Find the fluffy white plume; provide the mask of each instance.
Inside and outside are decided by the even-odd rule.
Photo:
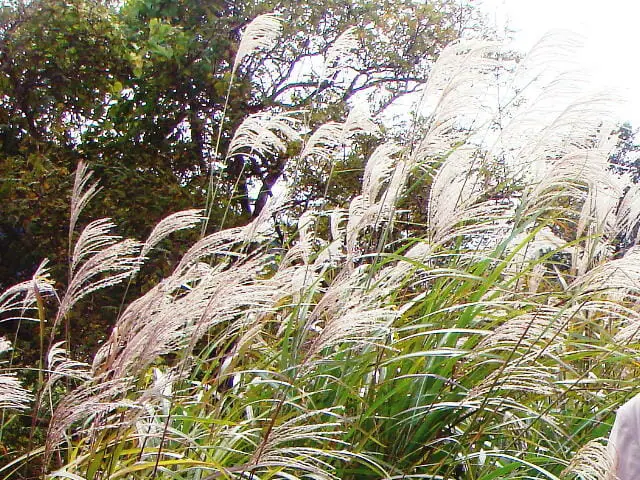
[[[21,410],[27,409],[32,399],[32,395],[23,388],[17,378],[12,374],[0,374],[0,410],[6,408]],[[0,355],[11,350],[11,345],[4,337],[0,337]]]
[[[451,44],[441,53],[425,86],[422,101],[418,108],[429,120],[429,129],[420,141],[416,150],[416,161],[421,163],[435,157],[447,154],[456,144],[467,139],[470,131],[488,122],[492,117],[494,101],[487,102],[488,92],[492,91],[495,81],[494,74],[501,67],[498,58],[499,44],[476,41],[465,41]]]
[[[321,160],[331,161],[336,153],[338,148],[343,147],[342,141],[344,129],[344,124],[336,122],[327,122],[316,129],[308,140],[304,149],[301,155],[302,159],[313,156]]]
[[[56,342],[49,350],[47,357],[47,365],[49,377],[44,389],[44,391],[50,391],[54,384],[59,380],[63,378],[73,379],[86,381],[91,379],[92,376],[87,363],[79,361],[71,360],[67,350],[63,348],[64,342]]]
[[[77,301],[96,290],[117,284],[128,278],[139,269],[141,260],[139,256],[141,244],[133,240],[126,240],[118,241],[119,237],[113,235],[109,233],[114,226],[109,219],[102,219],[93,222],[86,227],[77,241],[72,260],[71,278],[66,292],[61,301],[54,323],[54,329]]]
[[[71,200],[71,213],[69,225],[69,245],[71,245],[73,232],[80,214],[85,207],[96,194],[99,190],[97,181],[89,185],[93,172],[89,170],[87,164],[80,160],[77,166]]]
[[[301,259],[306,264],[310,263],[308,262],[314,247],[313,242],[313,230],[317,220],[314,213],[310,209],[301,215],[298,221],[298,235],[299,239],[297,243],[292,247],[288,251],[284,256],[281,262],[281,267],[285,267],[291,264],[297,259]]]
[[[248,116],[236,130],[228,150],[227,158],[242,153],[256,153],[262,156],[276,155],[285,152],[289,143],[299,140],[300,136],[299,130],[301,122],[297,117],[299,112],[294,111],[277,114],[265,113],[258,113]]]
[[[191,209],[172,214],[161,220],[154,228],[143,245],[140,256],[145,258],[149,251],[155,247],[161,241],[171,234],[178,231],[192,228],[204,220],[202,209]]]
[[[260,476],[253,473],[264,468],[273,467],[284,469],[292,469],[304,473],[304,477],[329,480],[336,477],[330,473],[333,469],[328,461],[333,460],[347,461],[354,456],[345,451],[325,448],[329,444],[341,445],[345,444],[340,438],[342,432],[339,428],[341,424],[340,408],[336,407],[331,409],[315,410],[307,412],[301,412],[293,418],[282,423],[269,430],[269,436],[262,441],[248,464],[252,466],[247,469],[251,476]],[[287,475],[285,478],[301,478]]]
[[[346,232],[346,243],[348,255],[352,257],[356,254],[359,235],[364,228],[368,226],[378,227],[392,219],[396,202],[403,189],[410,169],[404,160],[398,160],[397,156],[401,151],[401,147],[391,142],[379,146],[370,157],[365,167],[363,182],[362,193],[353,199],[350,204]],[[382,189],[386,182],[388,187]]]
[[[615,460],[609,447],[603,443],[603,439],[596,439],[590,441],[577,452],[562,475],[571,475],[586,480],[618,480],[615,471]]]
[[[371,204],[379,201],[384,184],[395,173],[397,162],[396,155],[401,151],[401,147],[393,142],[387,142],[377,147],[366,162],[363,178],[362,190],[363,196],[367,198]],[[384,190],[385,195],[388,194],[388,190]]]
[[[588,295],[592,292],[600,292],[610,298],[620,298],[628,295],[632,298],[636,298],[640,293],[640,247],[637,246],[632,248],[621,258],[608,261],[586,272],[575,280],[570,286],[576,295]]]
[[[0,322],[15,319],[22,319],[35,321],[39,321],[39,316],[31,316],[37,307],[37,302],[38,296],[56,296],[56,293],[46,268],[47,260],[44,260],[35,271],[32,279],[22,282],[7,289],[0,296]]]
[[[350,147],[351,141],[354,136],[362,134],[371,135],[375,135],[379,133],[379,128],[371,119],[370,113],[363,105],[358,105],[351,110],[343,123],[335,122],[329,122],[324,124],[317,128],[308,140],[300,156],[303,160],[309,157],[314,157],[319,160],[330,161],[341,151]]]
[[[528,392],[540,395],[552,396],[560,392],[560,388],[556,382],[559,370],[557,366],[546,366],[538,360],[539,354],[536,350],[495,370],[480,382],[469,392],[467,400],[474,400],[480,397],[493,396],[500,397],[502,391]]]
[[[535,312],[523,314],[507,320],[495,329],[492,335],[486,337],[476,346],[475,351],[484,353],[488,351],[499,350],[511,351],[518,347],[529,350],[536,345],[540,349],[553,349],[562,347],[562,340],[567,336],[567,322],[571,317],[561,310],[550,308],[538,308]]]
[[[241,41],[238,47],[232,71],[234,74],[244,58],[258,50],[270,49],[281,33],[282,25],[282,19],[276,14],[270,13],[258,16],[248,24],[243,33]]]
[[[123,237],[111,234],[116,226],[110,218],[104,218],[93,221],[86,226],[80,235],[75,245],[71,262],[71,271],[73,275],[76,269],[81,262],[89,257],[98,253],[103,249],[112,246]]]
[[[33,398],[31,394],[26,390],[22,386],[18,379],[13,374],[0,374],[0,409],[9,408],[7,409],[26,410]]]
[[[49,457],[57,445],[66,438],[66,429],[76,422],[90,418],[98,419],[118,408],[138,408],[131,402],[122,400],[123,395],[130,387],[130,379],[119,379],[106,381],[102,378],[95,382],[87,382],[64,397],[57,406],[52,416],[47,434],[46,449],[46,456]],[[116,419],[110,419],[109,428],[117,429],[121,422]]]
[[[352,26],[341,33],[329,48],[325,57],[325,63],[326,69],[325,78],[329,77],[338,69],[346,63],[345,58],[348,58],[352,52],[356,50],[359,46],[359,42],[356,28]]]

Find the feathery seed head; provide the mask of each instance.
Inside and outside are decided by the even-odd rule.
[[[282,21],[279,15],[271,13],[260,15],[251,21],[244,30],[240,44],[239,44],[232,70],[232,75],[236,72],[243,59],[258,50],[265,50],[271,48],[280,35],[282,28]]]
[[[346,29],[342,34],[340,34],[328,49],[325,59],[325,63],[326,69],[325,78],[329,78],[333,73],[346,63],[344,59],[349,57],[349,55],[359,47],[359,41],[356,27],[352,26]]]
[[[0,374],[0,410],[5,409],[26,410],[33,399],[32,395],[26,390],[22,386],[14,374]],[[0,355],[9,351],[12,349],[10,342],[3,337],[0,337]]]
[[[604,444],[602,439],[596,439],[590,441],[577,452],[562,475],[573,475],[585,480],[618,480],[615,471],[615,459],[610,447]]]
[[[143,245],[140,254],[141,257],[146,257],[150,250],[172,233],[183,230],[192,228],[204,220],[202,209],[192,209],[175,213],[168,216],[163,219],[156,225]]]
[[[242,154],[257,154],[264,157],[276,155],[286,151],[288,143],[301,139],[299,129],[302,122],[297,117],[300,112],[294,111],[277,114],[265,113],[258,113],[248,116],[236,130],[229,146],[227,158]]]

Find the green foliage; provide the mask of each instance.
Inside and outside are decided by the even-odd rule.
[[[295,151],[278,156],[243,155],[223,159],[230,135],[247,116],[258,111],[310,108],[308,124],[315,125],[345,114],[345,101],[357,93],[367,92],[382,105],[422,83],[441,47],[457,36],[470,13],[445,0],[418,6],[412,2],[328,1],[310,3],[159,1],[132,0],[119,4],[81,0],[40,0],[4,4],[0,21],[0,193],[5,205],[0,216],[0,285],[7,286],[29,277],[43,257],[52,260],[54,278],[64,279],[67,246],[59,228],[68,223],[69,174],[83,158],[102,180],[102,200],[91,207],[90,217],[114,217],[123,235],[142,237],[168,212],[204,205],[210,175],[216,176],[216,195],[212,200],[210,229],[220,225],[241,225],[260,212],[274,185],[292,166],[287,164]],[[233,80],[230,73],[241,32],[251,18],[275,8],[286,25],[280,42],[269,51],[246,58]],[[112,306],[117,298],[107,295],[103,302],[97,299],[72,324],[87,351],[94,351],[114,320]],[[323,73],[309,68],[310,58],[317,64],[348,25],[356,25],[361,48],[338,59],[353,64],[347,76],[335,69],[332,78],[322,80]],[[316,200],[322,188],[307,189],[307,200]],[[149,288],[142,278],[131,287],[135,292]],[[216,135],[222,122],[221,145],[216,152]],[[18,350],[31,351],[31,345],[20,343]],[[169,246],[168,258],[176,255],[177,249]],[[15,325],[5,325],[7,333],[15,331]],[[86,339],[87,325],[95,332]]]
[[[137,55],[122,57],[134,76],[108,83],[114,99],[101,118],[80,132],[80,144],[66,144],[56,137],[36,142],[61,157],[12,154],[13,180],[2,187],[34,208],[25,185],[46,189],[43,174],[58,191],[72,190],[71,217],[75,219],[95,192],[89,172],[80,163],[73,183],[65,179],[78,157],[95,147],[94,167],[104,189],[84,213],[92,216],[104,209],[130,219],[125,228],[148,236],[144,244],[115,236],[109,219],[74,223],[61,241],[45,246],[69,261],[50,270],[66,280],[53,283],[43,265],[31,279],[0,296],[0,319],[34,323],[41,333],[30,428],[12,413],[32,401],[24,394],[2,411],[1,436],[15,443],[16,432],[30,432],[27,455],[14,451],[0,473],[10,479],[32,475],[78,479],[157,478],[187,479],[244,478],[268,479],[533,478],[574,478],[608,454],[592,442],[607,434],[614,408],[633,392],[637,375],[640,251],[616,252],[620,240],[635,237],[640,211],[636,206],[639,190],[626,184],[609,168],[610,140],[603,134],[601,101],[572,103],[565,96],[573,82],[565,76],[548,87],[537,85],[548,65],[526,64],[524,80],[503,66],[510,58],[495,44],[467,42],[449,46],[435,66],[419,111],[429,111],[420,133],[404,143],[378,142],[376,125],[353,109],[345,120],[319,124],[323,112],[275,114],[274,106],[242,123],[235,88],[247,88],[252,100],[276,50],[291,48],[287,42],[242,63],[238,82],[228,75],[234,54],[225,52],[215,111],[221,113],[230,90],[229,118],[219,132],[233,140],[233,153],[215,152],[236,170],[212,172],[213,193],[188,172],[141,154],[135,163],[127,155],[164,144],[169,159],[185,137],[146,139],[165,117],[154,116],[146,95],[156,94],[159,112],[177,106],[166,70],[205,39],[186,27],[183,17],[192,12],[183,3],[131,2],[113,14],[125,45],[135,45]],[[399,37],[444,21],[430,6],[396,3],[382,7],[353,3],[373,17],[361,30],[366,46],[376,25]],[[88,365],[68,358],[83,355],[71,342],[67,351],[55,340],[83,333],[70,322],[91,328],[93,305],[97,319],[109,308],[116,323]],[[250,216],[240,205],[250,178],[262,176],[262,187],[287,172],[293,187],[288,196],[274,196]],[[348,107],[315,77],[289,100],[327,106],[327,119]],[[180,212],[152,225],[145,222],[207,194],[218,224],[198,236],[187,231],[205,220],[198,211]],[[543,88],[557,113],[532,121],[527,88]],[[308,6],[289,6],[303,17],[340,20]],[[402,69],[404,56],[375,45]],[[21,390],[0,383],[0,401]],[[61,218],[67,194],[57,195]],[[410,17],[417,8],[425,17],[424,23]],[[303,30],[325,24],[305,21]],[[501,96],[491,96],[498,81]],[[367,60],[365,48],[355,58]]]
[[[477,84],[494,81],[494,69],[502,60],[494,45],[463,44],[450,47],[435,71],[434,105],[449,105],[433,111],[420,144],[383,144],[370,154],[358,183],[361,194],[349,200],[349,211],[330,211],[321,202],[297,217],[297,233],[290,237],[292,211],[274,197],[248,225],[217,231],[198,240],[163,279],[121,311],[114,330],[94,358],[91,371],[79,364],[50,367],[46,385],[61,374],[77,385],[65,395],[35,408],[50,421],[45,448],[33,450],[51,478],[342,478],[542,478],[553,479],[578,477],[593,461],[607,462],[606,453],[592,442],[607,434],[613,410],[632,392],[637,374],[638,335],[637,284],[639,253],[636,247],[616,258],[615,243],[637,222],[640,212],[624,208],[600,209],[601,204],[632,206],[637,190],[625,189],[608,166],[610,141],[594,135],[589,121],[552,133],[548,123],[536,124],[536,148],[527,151],[510,129],[518,127],[525,91],[513,91],[511,120],[494,143],[478,142],[494,135],[491,122],[473,129],[448,128],[478,113],[467,108],[488,89],[475,90]],[[73,265],[91,265],[106,274],[113,267],[91,263],[117,240],[100,232],[77,236]],[[337,175],[350,160],[341,141],[314,150],[308,146],[328,137],[311,133],[303,150],[292,148],[293,159],[336,159],[331,171]],[[427,199],[422,232],[398,224],[398,206],[412,204],[417,190]],[[445,75],[462,63],[467,70],[468,84]],[[324,128],[344,140],[350,121]],[[505,154],[520,146],[522,163],[508,163]],[[4,467],[3,474],[21,468],[25,456]],[[161,230],[166,233],[186,227],[171,220]],[[572,110],[558,103],[564,121],[571,119]],[[465,95],[468,101],[448,103]]]

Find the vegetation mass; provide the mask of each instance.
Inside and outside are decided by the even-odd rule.
[[[3,186],[16,200],[3,216],[3,242],[40,241],[42,232],[19,231],[17,217],[35,222],[51,208],[56,236],[35,249],[52,248],[50,258],[0,295],[0,321],[13,338],[0,340],[0,443],[3,478],[115,479],[119,478],[382,479],[611,478],[611,461],[605,442],[616,408],[634,393],[640,342],[640,251],[637,247],[640,191],[619,148],[613,102],[603,95],[585,96],[564,66],[575,45],[571,38],[550,35],[523,58],[492,41],[465,39],[445,44],[460,35],[450,3],[366,3],[213,5],[132,1],[116,7],[72,2],[32,3],[3,10],[2,63],[3,168],[25,174],[3,177]],[[387,103],[412,90],[416,101],[398,136],[376,117]],[[72,330],[96,316],[106,336],[82,352]],[[32,209],[25,181],[54,191],[40,211]],[[29,329],[33,346],[16,353],[20,330]],[[110,209],[117,221],[131,215],[119,236],[115,220],[98,215]],[[32,258],[16,252],[13,259],[28,269]],[[390,43],[392,34],[413,42]],[[103,65],[102,77],[86,69]]]

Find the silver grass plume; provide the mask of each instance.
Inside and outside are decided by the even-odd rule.
[[[500,123],[500,132],[490,149],[495,155],[500,151],[505,152],[505,161],[514,169],[530,170],[534,163],[563,156],[574,148],[590,148],[593,144],[593,133],[602,127],[600,131],[610,131],[606,125],[598,126],[598,122],[609,123],[612,119],[613,107],[616,99],[605,93],[585,97],[586,77],[575,62],[583,43],[578,37],[567,32],[553,32],[546,35],[526,54],[501,88],[505,93],[501,115],[496,118]]]
[[[128,278],[139,269],[141,260],[138,256],[142,245],[138,242],[130,239],[119,241],[120,237],[109,234],[114,225],[109,219],[100,219],[89,224],[82,232],[76,243],[71,261],[71,277],[66,292],[62,299],[53,325],[54,329],[65,315],[70,311],[74,304],[87,295],[99,289],[115,285]]]
[[[605,159],[594,156],[594,163],[601,165],[606,161],[606,156],[615,145],[615,139],[609,134],[614,129],[616,116],[612,113],[616,104],[615,99],[605,95],[598,95],[573,101],[540,131],[536,142],[530,146],[526,145],[521,153],[521,157],[525,161],[521,164],[530,169],[530,173],[535,173],[538,165],[571,154],[577,150],[587,150],[596,149],[604,152]],[[544,168],[540,173],[544,175]]]
[[[163,219],[155,226],[142,247],[140,254],[141,257],[146,257],[150,250],[154,248],[159,243],[168,236],[175,232],[192,228],[204,220],[202,209],[192,209],[175,213],[168,216]]]
[[[315,325],[319,332],[310,345],[305,356],[305,366],[312,366],[317,362],[321,363],[328,360],[328,356],[322,354],[323,350],[347,344],[356,349],[368,345],[375,345],[383,339],[390,332],[393,321],[397,318],[398,314],[394,309],[387,307],[361,307],[356,310],[356,304],[352,304],[353,309],[345,311],[321,324]]]
[[[23,388],[17,378],[12,374],[0,374],[0,410],[5,409],[26,410],[33,399],[32,395],[28,391]],[[0,355],[1,355],[11,350],[11,344],[4,337],[0,337]]]
[[[231,258],[244,256],[233,251],[233,247],[242,244],[246,239],[245,233],[246,227],[235,227],[215,232],[203,238],[194,244],[183,256],[176,270],[178,272],[186,270],[197,264],[205,257],[213,257],[217,255],[224,256]]]
[[[402,150],[400,146],[392,142],[388,142],[379,146],[371,155],[366,163],[363,176],[362,187],[362,195],[367,198],[369,203],[373,204],[381,200],[381,193],[386,196],[388,189],[383,191],[383,187],[386,181],[390,179],[396,169],[397,160],[394,157]]]
[[[538,178],[532,178],[522,197],[525,204],[524,215],[537,214],[557,207],[559,199],[568,199],[577,200],[581,206],[585,199],[585,191],[584,186],[594,185],[602,180],[606,166],[606,160],[610,152],[610,146],[605,144],[602,148],[574,149],[557,160],[548,163],[538,170],[532,168],[531,172]]]
[[[97,420],[118,408],[138,408],[137,404],[122,399],[124,395],[131,387],[130,378],[121,378],[114,380],[107,380],[103,378],[98,381],[93,380],[85,383],[62,398],[53,413],[49,426],[45,448],[46,457],[49,458],[56,446],[66,438],[66,432],[69,427],[78,422],[91,418]],[[118,429],[120,421],[112,417],[108,422],[101,423],[107,428]],[[85,434],[90,433],[91,428],[98,428],[94,425],[87,428],[81,431]]]
[[[625,345],[640,342],[640,313],[639,313],[632,309],[621,306],[616,303],[611,316],[612,317],[618,320],[617,324],[621,326],[614,336],[614,342],[618,345]]]
[[[108,372],[112,378],[137,375],[160,356],[194,344],[214,327],[224,326],[222,341],[240,331],[262,314],[270,312],[280,299],[290,295],[296,285],[288,278],[296,271],[285,269],[272,279],[260,280],[259,276],[263,268],[263,261],[258,259],[232,265],[227,268],[223,265],[217,268],[179,269],[174,276],[170,277],[128,307],[116,325],[110,339],[101,347],[94,360],[94,372]],[[217,341],[213,337],[209,340],[213,344]]]
[[[342,226],[347,218],[346,212],[341,209],[334,209],[329,213],[330,219],[330,225],[331,241],[326,244],[318,254],[313,264],[317,267],[323,265],[337,265],[344,257],[344,250],[346,238],[346,226]]]
[[[50,391],[57,381],[64,378],[85,381],[92,379],[88,363],[73,360],[69,358],[69,352],[63,346],[65,342],[61,341],[52,345],[47,355],[47,368],[49,377],[44,389],[45,392]]]
[[[108,373],[111,378],[120,378],[140,373],[160,355],[182,348],[189,340],[190,333],[201,316],[209,300],[206,295],[211,292],[200,276],[217,278],[221,271],[212,271],[195,266],[194,269],[188,270],[164,280],[142,297],[131,303],[118,320],[109,339],[99,350],[94,358],[93,371],[100,374]]]
[[[258,216],[245,226],[225,229],[211,234],[198,241],[185,253],[176,269],[177,273],[189,268],[204,258],[219,256],[231,259],[236,258],[241,259],[246,256],[233,248],[255,242],[261,242],[271,237],[272,229],[272,217],[281,210],[288,200],[287,193],[283,192],[269,198]]]
[[[31,313],[37,309],[37,302],[38,296],[56,296],[56,292],[53,286],[53,282],[50,278],[46,268],[47,260],[43,260],[34,273],[32,279],[22,282],[11,287],[0,294],[0,322],[11,320],[21,320],[40,321],[38,316],[30,316]]]
[[[244,227],[244,238],[245,242],[259,242],[273,238],[274,231],[274,217],[286,210],[290,197],[290,192],[287,188],[270,195],[266,203],[256,218]]]
[[[133,411],[133,418],[131,422],[135,425],[138,443],[141,449],[147,447],[158,448],[163,440],[167,440],[167,435],[171,436],[175,429],[171,426],[170,411],[174,394],[173,386],[176,376],[173,371],[164,372],[157,368],[152,368],[153,380],[151,386],[147,387],[142,394],[135,402],[143,407],[137,411]],[[143,453],[142,457],[149,457],[153,454]],[[178,433],[176,440],[180,441],[180,434]]]
[[[535,64],[537,56],[548,57],[551,40],[540,44],[541,51],[528,56],[527,62],[533,63],[533,70],[522,62],[516,70],[525,72],[526,81],[521,81],[502,66],[500,50],[497,44],[477,42],[459,42],[447,48],[440,57],[425,88],[423,107],[429,112],[429,125],[423,138],[413,153],[413,161],[427,172],[436,171],[429,202],[429,218],[432,242],[444,243],[457,236],[481,238],[491,249],[509,233],[508,222],[518,204],[515,196],[502,202],[481,200],[489,196],[494,185],[488,183],[483,170],[493,172],[502,171],[506,181],[533,184],[522,197],[526,205],[524,218],[557,207],[560,198],[577,199],[580,206],[584,198],[583,187],[602,172],[611,143],[606,135],[594,139],[593,131],[611,131],[594,124],[594,120],[611,119],[612,99],[608,96],[576,99],[576,75],[566,75],[548,86],[538,80],[545,76],[531,73],[546,69],[546,63]],[[529,117],[531,95],[536,95],[536,88],[543,92],[549,106]],[[502,99],[496,89],[496,72],[502,72],[501,88],[508,93]],[[523,140],[523,133],[536,132],[529,142]],[[584,170],[587,161],[578,162],[588,156],[595,160]],[[501,127],[496,133],[496,121]]]
[[[283,268],[294,263],[296,260],[301,259],[304,264],[308,264],[310,260],[310,257],[314,250],[314,239],[313,230],[317,220],[314,211],[308,210],[302,213],[298,221],[298,242],[287,251],[280,263],[280,268]]]
[[[638,298],[640,294],[640,247],[636,246],[628,250],[623,257],[609,261],[597,266],[575,279],[570,286],[571,291],[579,298],[584,295],[588,296],[592,292],[598,292],[602,295],[608,298],[620,299],[628,296],[632,299]]]
[[[222,323],[226,324],[225,335],[234,334],[249,327],[263,316],[272,313],[279,302],[283,299],[293,294],[301,285],[293,282],[299,269],[284,269],[279,271],[277,275],[269,279],[259,279],[263,266],[263,262],[254,260],[245,264],[237,271],[228,272],[236,277],[232,280],[226,280],[227,285],[216,283],[216,289],[222,294],[211,299],[199,324],[199,331],[205,332],[212,327]]]
[[[592,328],[594,325],[614,333],[613,342],[616,346],[623,346],[636,341],[640,324],[640,313],[635,310],[633,304],[626,304],[625,292],[609,294],[600,295],[600,290],[596,289],[593,293],[599,294],[597,296],[589,295],[581,296],[580,290],[573,292],[568,286],[567,289],[579,303],[567,307],[563,312],[565,328],[574,331],[584,328]]]
[[[615,183],[607,184],[603,181],[590,185],[579,216],[576,231],[576,238],[583,239],[580,246],[578,255],[574,255],[573,262],[573,271],[578,275],[584,274],[589,268],[611,258],[614,252],[614,245],[620,232],[618,230],[616,210],[623,194],[622,190],[617,190]],[[605,171],[602,176],[605,180],[608,174],[613,179],[611,172]]]
[[[528,278],[528,294],[534,295],[538,292],[541,283],[545,276],[547,272],[546,266],[542,263],[536,263],[531,270],[531,272]]]
[[[618,208],[616,220],[617,224],[617,230],[623,234],[626,241],[632,244],[637,244],[639,240],[640,230],[636,228],[640,222],[640,186],[632,183],[629,187]],[[633,233],[635,231],[637,232],[634,238]]]
[[[68,471],[67,466],[47,474],[47,478],[50,479],[57,478],[61,478],[69,480],[88,480],[87,478],[74,473]]]
[[[342,141],[344,130],[344,124],[337,122],[327,122],[316,129],[309,138],[300,156],[303,159],[312,156],[320,160],[328,162],[332,161],[337,151],[342,145]]]
[[[334,281],[310,314],[305,327],[310,337],[306,347],[303,363],[306,372],[312,370],[317,362],[323,362],[321,352],[342,345],[355,349],[376,344],[389,334],[393,322],[398,316],[398,311],[383,304],[385,296],[379,294],[378,290],[365,291],[364,287],[367,277],[366,271],[362,269],[353,269]]]
[[[484,172],[491,171],[495,168],[490,158],[484,158],[478,154],[477,146],[465,145],[457,148],[449,154],[435,174],[429,196],[427,216],[430,241],[435,244],[442,244],[459,235],[476,235],[476,239],[487,239],[492,238],[491,232],[501,232],[502,220],[510,216],[511,203],[485,199],[492,186],[483,179]]]
[[[29,392],[23,388],[19,380],[12,374],[0,374],[0,409],[6,409],[25,410],[29,408],[29,405],[33,398]]]
[[[279,301],[301,288],[301,284],[292,277],[299,270],[295,268],[280,270],[272,279],[260,280],[263,262],[254,260],[230,266],[228,269],[210,267],[178,271],[128,307],[118,321],[109,340],[96,355],[93,368],[96,382],[104,378],[121,381],[139,375],[154,361],[162,355],[193,345],[206,334],[213,332],[216,326],[220,332],[209,339],[209,345],[225,344],[231,336],[238,336],[254,328],[251,338],[255,338],[260,332],[253,327],[259,326],[263,315],[270,313]],[[89,383],[77,390],[89,392],[96,389],[97,385]],[[117,406],[117,396],[113,396],[110,403],[104,406],[104,414],[108,413],[109,406]],[[141,417],[135,415],[128,417],[127,422],[139,422]],[[91,394],[80,396],[89,403],[93,401]],[[188,374],[190,365],[185,365],[182,375]],[[83,410],[86,404],[79,402],[76,408]],[[237,352],[223,362],[232,361]],[[66,422],[61,418],[59,429]]]
[[[398,160],[397,156],[402,150],[400,146],[392,142],[388,142],[377,147],[365,165],[365,169],[361,194],[354,198],[350,203],[346,231],[346,243],[348,255],[352,258],[356,255],[358,237],[363,228],[369,225],[379,226],[391,220],[395,209],[395,205],[409,173],[407,164],[402,160]],[[382,190],[386,182],[387,188]]]
[[[89,184],[94,171],[90,171],[86,163],[81,160],[77,166],[71,200],[71,213],[69,225],[69,247],[71,249],[73,233],[80,214],[85,207],[98,192],[100,189],[97,182]]]
[[[124,373],[114,371],[114,364],[127,361],[121,358],[124,349],[129,342],[138,344],[136,348],[131,344],[132,351],[157,348],[162,349],[164,344],[160,340],[166,337],[174,327],[178,330],[175,341],[179,343],[186,333],[180,331],[186,322],[195,320],[193,316],[178,317],[172,318],[169,314],[174,302],[178,300],[184,300],[185,295],[193,292],[200,284],[202,279],[214,276],[221,271],[224,267],[210,267],[207,263],[198,262],[185,269],[180,269],[154,287],[144,295],[132,302],[118,319],[109,339],[98,351],[94,357],[93,368],[94,375],[105,373],[121,377]],[[157,343],[148,346],[144,343],[145,339],[153,339]],[[162,315],[167,315],[167,321],[163,324],[154,323],[163,321]],[[133,337],[141,334],[140,341],[134,342]],[[132,359],[135,367],[135,362],[138,357],[134,355]],[[197,310],[192,314],[198,316]]]
[[[533,233],[527,230],[510,238],[507,245],[507,252],[509,252],[511,258],[505,270],[506,274],[512,277],[533,266],[534,270],[539,264],[538,273],[545,265],[540,263],[535,263],[540,257],[551,251],[567,252],[571,254],[573,259],[575,255],[575,247],[567,246],[567,241],[558,236],[548,227],[543,227]]]
[[[410,278],[417,283],[424,283],[425,279],[423,270],[429,268],[431,256],[433,252],[432,245],[424,241],[420,241],[410,248],[396,263],[381,269],[372,280],[373,280],[379,292],[385,295],[392,293],[395,288],[406,280]],[[398,311],[399,315],[412,307],[413,302],[418,302],[424,293],[419,295],[411,301],[400,307]],[[424,265],[424,269],[420,269],[416,267],[417,264]]]
[[[75,245],[72,256],[70,260],[71,264],[71,273],[73,274],[81,262],[89,257],[98,253],[103,249],[113,245],[123,237],[111,234],[116,225],[108,218],[103,218],[94,221],[87,225],[80,235]]]
[[[556,350],[562,347],[563,341],[567,335],[567,319],[571,316],[560,310],[548,307],[541,307],[530,313],[522,314],[507,320],[497,327],[492,334],[484,338],[474,349],[477,353],[485,353],[500,350],[510,352],[518,347],[528,351],[535,346],[539,349],[547,349]]]
[[[348,139],[349,138],[355,135],[380,135],[380,127],[372,120],[370,111],[366,104],[356,104],[349,112],[344,123],[344,133]]]
[[[611,170],[603,168],[599,180],[591,183],[578,219],[576,238],[584,238],[579,245],[579,254],[575,255],[572,264],[574,273],[581,276],[589,269],[610,259],[615,251],[615,245],[621,237],[634,244],[632,236],[636,230],[640,216],[640,211],[638,207],[638,186],[631,184],[630,177],[614,174]]]
[[[569,475],[579,478],[583,480],[615,480],[618,478],[615,473],[615,462],[610,447],[604,444],[607,439],[596,439],[590,441],[579,450],[564,471],[562,476]]]
[[[342,209],[335,209],[330,212],[330,231],[332,240],[338,240],[342,238],[346,235],[345,227],[341,227],[343,223],[346,218],[346,212]]]
[[[504,363],[471,389],[468,394],[467,400],[473,400],[480,397],[493,396],[507,396],[506,392],[528,392],[539,395],[554,396],[562,391],[556,383],[559,371],[557,366],[545,366],[539,359],[539,351],[533,351],[508,363]]]
[[[428,112],[424,115],[429,119],[429,128],[418,144],[415,154],[417,164],[427,162],[435,157],[447,154],[454,146],[468,138],[470,127],[477,127],[491,118],[491,110],[485,106],[486,92],[491,91],[495,73],[500,66],[496,53],[499,51],[499,44],[479,41],[461,41],[451,44],[443,50],[435,64],[427,82],[423,88],[423,94],[418,110]]]
[[[345,64],[343,59],[346,58],[359,47],[359,42],[356,27],[352,26],[347,28],[344,32],[340,34],[327,50],[327,53],[325,57],[325,74],[322,80],[328,78]]]
[[[299,129],[302,122],[297,117],[300,112],[294,111],[275,114],[269,113],[257,113],[248,116],[236,130],[229,146],[227,158],[244,153],[256,153],[262,156],[270,156],[285,152],[289,143],[299,140],[300,136]]]
[[[145,315],[150,315],[163,308],[165,304],[170,302],[171,287],[166,286],[166,280],[154,287],[143,296],[133,301],[125,310],[114,327],[109,338],[94,355],[92,369],[94,377],[99,377],[107,374],[117,377],[121,375],[114,372],[114,366],[121,354],[133,332],[144,327],[149,322],[145,322]]]
[[[316,129],[309,138],[300,156],[301,159],[308,159],[309,156],[321,161],[331,162],[341,150],[349,147],[353,138],[357,135],[375,135],[379,134],[379,128],[371,119],[371,115],[364,106],[359,105],[351,109],[345,121],[341,123],[339,122],[327,122]]]
[[[340,429],[342,424],[340,412],[341,408],[335,407],[330,409],[304,411],[269,431],[269,436],[261,442],[248,464],[247,471],[258,472],[264,468],[274,467],[306,473],[305,477],[332,480],[337,478],[332,474],[331,460],[348,461],[359,456],[339,447],[347,447],[348,444],[340,439],[343,433]],[[326,448],[329,444],[334,448]]]
[[[260,15],[251,21],[244,30],[235,58],[234,64],[232,70],[232,76],[236,72],[243,59],[258,50],[263,50],[271,48],[280,35],[282,28],[282,21],[279,15],[271,13]]]
[[[421,108],[427,111],[428,128],[412,154],[411,163],[419,166],[428,173],[436,171],[429,197],[429,210],[428,215],[431,239],[435,243],[444,243],[451,237],[457,235],[456,227],[470,220],[486,225],[500,215],[506,207],[494,202],[478,202],[486,192],[487,186],[479,174],[482,168],[491,168],[491,156],[480,156],[477,142],[471,138],[472,132],[485,130],[492,112],[483,105],[495,81],[494,74],[501,65],[497,59],[498,45],[494,43],[480,42],[458,42],[447,47],[434,66],[433,71],[425,87]],[[483,228],[475,226],[467,234],[480,234]]]

